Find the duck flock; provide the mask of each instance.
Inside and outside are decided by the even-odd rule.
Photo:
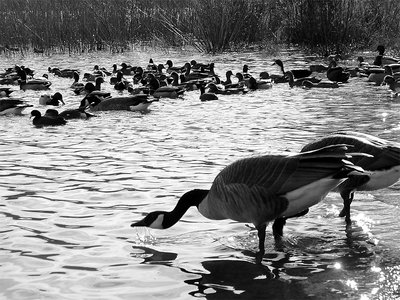
[[[211,219],[227,219],[254,224],[258,231],[259,241],[259,257],[263,256],[266,225],[271,222],[274,238],[283,237],[283,229],[287,219],[304,215],[310,207],[318,203],[332,190],[338,191],[343,199],[344,206],[340,214],[350,224],[350,207],[355,191],[367,191],[385,188],[397,182],[400,177],[400,144],[362,133],[354,132],[338,132],[324,137],[304,146],[300,153],[293,155],[266,155],[239,160],[224,168],[215,178],[209,190],[194,189],[184,194],[171,212],[156,211],[149,214],[143,219],[132,224],[133,227],[140,226],[163,229],[173,226],[191,206],[196,206],[202,215]],[[281,74],[261,73],[257,76],[251,75],[248,65],[244,65],[242,72],[234,73],[228,70],[222,79],[216,74],[214,63],[204,64],[192,61],[176,67],[170,59],[164,64],[155,64],[151,58],[147,66],[132,66],[125,63],[113,65],[112,71],[95,65],[93,72],[84,74],[81,82],[79,70],[48,67],[49,73],[42,78],[35,77],[33,70],[22,66],[11,67],[0,75],[0,85],[19,85],[20,89],[47,90],[51,85],[49,74],[71,80],[71,88],[79,99],[79,107],[60,111],[50,107],[43,116],[39,110],[32,110],[33,125],[39,127],[65,125],[69,119],[88,119],[94,116],[96,111],[122,110],[135,111],[146,111],[152,102],[165,98],[184,98],[186,93],[196,90],[201,101],[216,101],[219,95],[243,94],[260,89],[271,89],[276,84],[286,84],[291,87],[314,88],[338,88],[356,75],[378,85],[387,84],[392,97],[397,97],[400,90],[400,64],[398,60],[385,56],[385,49],[380,44],[374,63],[368,64],[359,56],[357,66],[352,68],[339,67],[340,55],[329,55],[329,65],[311,65],[306,69],[285,70],[282,60],[276,59],[273,63],[280,68]],[[21,114],[24,109],[33,105],[22,100],[10,97],[13,91],[11,87],[0,87],[0,114]],[[57,92],[53,95],[41,95],[38,104],[56,107],[65,104],[61,93]],[[102,89],[103,84],[111,84],[115,90],[121,91],[117,97]],[[322,80],[320,74],[326,74]]]

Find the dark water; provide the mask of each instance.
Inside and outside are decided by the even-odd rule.
[[[267,228],[266,253],[261,265],[255,264],[254,253],[257,249],[257,233],[250,226],[229,221],[214,221],[205,219],[193,208],[172,228],[162,231],[130,228],[130,224],[152,210],[170,210],[184,191],[195,188],[208,188],[216,174],[227,164],[244,157],[281,151],[297,151],[313,138],[340,129],[361,131],[400,142],[400,101],[389,97],[388,88],[369,84],[365,78],[352,78],[350,82],[337,89],[306,90],[279,83],[269,90],[251,92],[245,95],[220,96],[220,101],[200,103],[198,91],[187,92],[183,99],[165,100],[151,104],[149,113],[125,112],[99,112],[98,117],[87,121],[73,120],[63,127],[37,129],[31,125],[28,108],[24,117],[1,116],[0,121],[0,222],[0,299],[173,299],[400,299],[400,238],[399,209],[400,184],[379,191],[358,193],[352,207],[354,220],[351,230],[346,230],[344,221],[337,216],[341,206],[341,196],[332,192],[306,216],[288,221],[283,242],[276,244]],[[77,68],[84,72],[91,71],[95,64],[111,69],[113,63],[129,62],[145,66],[151,56],[158,63],[165,63],[169,57],[178,66],[193,58],[203,62],[215,61],[217,73],[223,76],[228,68],[238,73],[245,62],[256,75],[261,71],[278,72],[271,64],[273,58],[280,57],[291,67],[300,67],[314,62],[298,52],[229,54],[212,57],[184,51],[177,52],[139,49],[129,53],[115,55],[102,53],[68,56],[64,55],[2,58],[0,69],[20,63],[35,69],[40,76],[48,67]],[[49,95],[59,90],[64,96],[65,108],[77,107],[81,98],[69,90],[72,80],[51,76],[52,86]],[[43,113],[47,108],[37,103],[42,91],[18,91],[13,96],[25,98]],[[116,94],[108,83],[103,88]],[[350,59],[346,64],[355,65]]]

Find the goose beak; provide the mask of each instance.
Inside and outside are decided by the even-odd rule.
[[[147,226],[143,220],[136,222],[131,224],[131,227],[140,227]]]

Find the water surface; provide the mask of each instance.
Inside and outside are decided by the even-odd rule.
[[[198,91],[186,92],[183,99],[163,100],[153,103],[148,113],[126,112],[99,112],[97,117],[87,121],[71,119],[66,126],[40,129],[33,127],[27,109],[24,116],[1,116],[0,121],[0,221],[0,299],[194,299],[395,299],[400,297],[400,226],[398,221],[400,184],[379,191],[358,193],[352,207],[354,225],[347,231],[344,221],[337,216],[341,208],[341,197],[333,192],[321,203],[311,208],[309,215],[288,221],[283,242],[276,244],[267,228],[266,253],[261,265],[255,263],[254,254],[257,249],[257,233],[251,226],[229,221],[214,221],[203,218],[193,207],[173,228],[162,231],[131,228],[129,224],[140,219],[150,210],[170,210],[185,191],[195,188],[209,188],[213,179],[224,166],[242,157],[285,151],[298,151],[306,142],[336,130],[357,130],[400,142],[400,102],[389,97],[388,88],[368,84],[365,78],[351,78],[350,82],[337,89],[306,90],[279,83],[269,90],[249,92],[245,95],[220,96],[220,101],[201,103]],[[84,72],[90,72],[95,64],[111,69],[112,64],[124,62],[145,66],[151,57],[157,64],[172,59],[177,66],[192,59],[204,62],[215,62],[217,73],[223,76],[228,69],[239,72],[245,62],[256,75],[261,71],[278,72],[271,64],[275,57],[283,58],[287,68],[304,66],[317,62],[297,51],[242,53],[209,56],[183,51],[138,50],[122,54],[99,53],[68,56],[64,55],[17,57],[5,57],[0,64],[2,69],[19,63],[35,69],[37,74],[47,73],[47,67],[77,68]],[[53,84],[49,93],[61,92],[67,105],[59,110],[78,106],[81,98],[68,89],[73,80],[49,76]],[[43,113],[48,107],[40,106],[38,100],[43,91],[20,91],[16,87],[13,96],[26,99]],[[103,88],[117,94],[107,82]],[[355,65],[356,61],[348,60],[346,65]]]

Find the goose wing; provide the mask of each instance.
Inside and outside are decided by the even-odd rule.
[[[235,162],[228,166],[219,173],[215,179],[205,201],[200,204],[199,209],[204,216],[215,219],[228,218],[243,222],[251,222],[258,224],[274,219],[288,207],[288,200],[283,195],[301,188],[326,178],[335,178],[339,184],[341,178],[345,178],[348,173],[359,168],[346,160],[346,147],[339,145],[291,156],[276,156],[269,155],[258,157],[246,158]],[[323,197],[329,190],[323,190],[316,196]]]
[[[395,165],[400,165],[400,144],[387,141],[371,135],[355,132],[338,132],[329,136],[313,142],[305,146],[301,151],[307,151],[334,144],[346,144],[352,146],[351,151],[369,154],[373,156],[353,156],[350,160],[355,164],[367,170],[371,171],[387,169]]]

